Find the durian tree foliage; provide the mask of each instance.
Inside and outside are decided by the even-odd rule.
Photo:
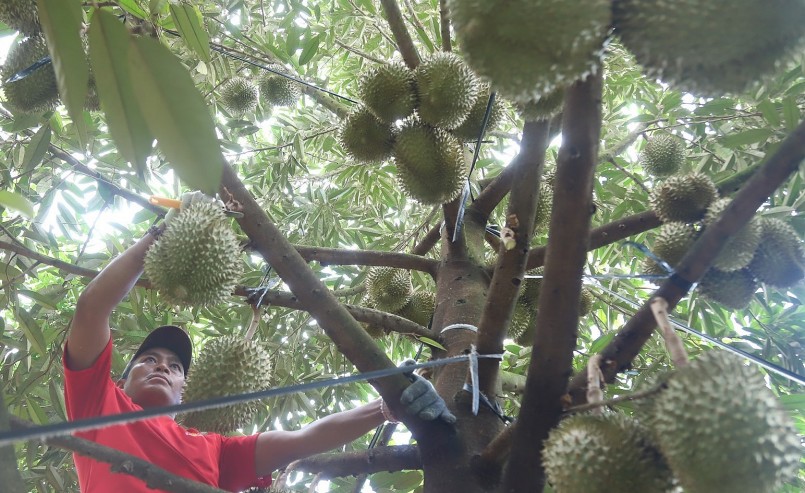
[[[609,43],[602,66],[599,123],[589,80],[566,91],[565,121],[527,122],[508,100],[496,127],[486,133],[470,182],[471,194],[457,242],[449,241],[458,219],[458,202],[426,206],[404,195],[392,160],[357,162],[339,143],[339,123],[359,101],[359,76],[390,60],[413,67],[430,54],[447,49],[462,54],[447,25],[445,0],[238,0],[203,0],[184,4],[138,0],[99,2],[144,41],[154,35],[173,55],[171,68],[185,72],[209,111],[179,105],[157,140],[130,113],[125,120],[113,111],[84,111],[77,121],[63,104],[45,113],[23,114],[0,100],[0,257],[0,393],[10,414],[37,424],[66,420],[60,355],[78,295],[94,273],[138,238],[165,211],[148,203],[149,195],[179,197],[187,189],[219,186],[191,179],[211,175],[208,160],[176,160],[195,141],[183,130],[205,120],[214,126],[224,160],[223,185],[241,205],[245,216],[232,224],[244,246],[240,284],[227,302],[203,308],[167,304],[144,278],[113,314],[114,370],[119,372],[149,329],[168,322],[186,326],[199,347],[221,336],[244,336],[254,316],[247,290],[271,279],[253,338],[264,343],[272,359],[272,385],[278,387],[377,368],[415,356],[423,343],[422,358],[461,354],[473,344],[486,349],[503,340],[503,361],[480,364],[480,386],[498,398],[505,414],[549,431],[560,416],[522,405],[540,397],[524,383],[534,347],[502,338],[514,308],[523,271],[545,265],[545,284],[565,295],[566,313],[555,313],[544,325],[572,324],[578,338],[548,343],[538,329],[533,340],[542,353],[561,355],[579,376],[591,356],[604,350],[656,288],[640,277],[583,281],[594,299],[590,313],[576,320],[579,273],[563,277],[560,264],[587,241],[577,233],[588,216],[593,233],[588,252],[575,259],[587,274],[646,274],[645,256],[620,240],[652,246],[661,223],[650,209],[651,190],[664,180],[646,172],[640,154],[651,135],[672,133],[684,143],[685,157],[680,173],[700,172],[712,178],[722,196],[734,196],[752,172],[798,127],[805,113],[805,56],[800,55],[770,78],[742,93],[703,98],[645,76],[633,58],[618,42]],[[433,383],[459,419],[455,429],[408,422],[421,454],[400,433],[375,456],[373,469],[354,457],[367,451],[369,435],[339,451],[353,453],[324,460],[314,457],[297,465],[289,491],[306,491],[324,472],[332,492],[351,492],[364,479],[375,492],[491,492],[515,475],[543,484],[538,442],[524,448],[486,407],[474,417],[464,385],[467,368],[459,364],[434,372]],[[732,309],[692,291],[673,310],[678,321],[708,336],[805,376],[805,283],[782,289],[760,284],[746,308]],[[367,384],[341,386],[261,402],[245,434],[277,427],[291,429],[383,394],[391,403],[404,384],[402,378],[384,380],[376,389]],[[414,293],[435,292],[436,306],[431,329],[366,305],[366,278],[372,265],[411,270]],[[275,64],[293,76],[344,98],[305,85],[294,104],[273,106],[260,96],[256,107],[239,115],[221,104],[221,85],[237,76],[257,80],[263,71],[243,58],[264,66]],[[76,492],[78,483],[69,451],[31,441],[15,446],[17,465],[27,491]],[[556,171],[550,237],[564,242],[546,253],[547,224],[507,251],[490,232],[533,225],[537,161],[544,152],[546,169]],[[606,397],[620,396],[650,384],[671,366],[660,336],[652,336],[605,388]],[[785,220],[801,239],[805,231],[805,174],[800,170],[784,181],[759,208],[758,216]],[[598,151],[591,170],[593,194],[588,203],[573,194],[575,177],[555,168],[568,160],[560,146],[567,142]],[[790,413],[801,437],[805,432],[805,389],[776,373],[763,371],[768,383]],[[269,240],[282,237],[293,245],[307,266],[270,260],[289,253],[280,246],[268,250]],[[179,21],[178,9],[190,9],[213,49]],[[541,390],[565,389],[568,377],[547,370]],[[682,334],[692,358],[711,347],[699,337]],[[151,58],[133,80],[160,73],[166,58]],[[478,335],[466,330],[438,331],[454,322],[479,326]],[[792,493],[805,490],[803,472],[781,491]],[[359,323],[383,327],[385,335],[371,340]],[[83,2],[84,23],[94,23],[92,2]],[[120,139],[121,120],[134,137],[127,147]],[[614,408],[629,415],[637,404],[625,400]],[[10,43],[17,30],[2,26],[2,42]],[[127,60],[110,42],[111,59]],[[78,65],[63,63],[57,69],[70,74]],[[0,468],[0,484],[15,484],[3,478],[13,473]],[[152,125],[152,106],[140,118]],[[150,157],[136,160],[144,143]],[[157,89],[166,81],[156,77],[149,81]],[[512,23],[519,17],[509,12],[503,21]],[[76,53],[53,53],[69,61]],[[513,220],[511,211],[533,220]]]

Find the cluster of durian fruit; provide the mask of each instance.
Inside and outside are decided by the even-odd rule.
[[[9,50],[5,63],[0,70],[0,83],[3,89],[4,103],[13,113],[26,114],[38,114],[54,109],[59,103],[60,99],[55,72],[52,63],[48,62],[36,68],[34,66],[49,55],[48,47],[42,34],[37,12],[36,2],[32,0],[4,0],[0,5],[0,20],[10,27],[19,31],[23,36],[14,43]],[[85,104],[86,110],[95,111],[100,110],[100,103],[97,94],[94,79],[90,73],[87,99]],[[7,82],[17,74],[23,75],[26,71],[25,76],[13,82]]]
[[[539,295],[543,279],[544,267],[528,270],[521,285],[508,330],[508,337],[514,340],[518,345],[529,346],[533,345],[538,309]],[[579,303],[579,316],[584,317],[592,311],[595,297],[588,287],[582,286]]]
[[[782,219],[756,216],[730,239],[699,283],[698,290],[702,296],[733,309],[745,308],[750,302],[761,283],[776,288],[788,288],[802,280],[805,275],[805,249],[796,231]],[[654,240],[652,251],[671,267],[676,267],[703,230],[718,219],[730,203],[730,198],[719,197],[716,186],[709,177],[700,173],[676,174],[685,160],[684,146],[679,138],[669,134],[659,134],[649,139],[641,155],[641,161],[648,172],[657,177],[668,177],[654,189],[650,196],[651,207],[663,223]],[[648,257],[644,262],[644,270],[650,274],[667,274],[666,270]]]
[[[410,271],[391,267],[381,266],[370,268],[366,278],[366,294],[362,303],[366,307],[398,315],[422,326],[429,327],[435,308],[435,293],[423,289],[415,290],[413,286],[412,277]],[[378,338],[383,336],[387,333],[381,325],[364,323],[363,327],[371,337]]]
[[[672,493],[682,488],[686,493],[772,493],[797,476],[802,452],[796,428],[789,415],[767,387],[761,374],[732,353],[711,351],[663,377],[661,390],[638,402],[635,416],[614,413],[571,415],[549,434],[542,453],[546,474],[556,493],[606,493],[617,492]]]
[[[358,92],[362,102],[343,120],[339,133],[339,140],[346,151],[354,160],[362,162],[377,162],[392,157],[396,165],[397,178],[403,190],[412,198],[424,204],[441,204],[454,199],[460,194],[467,176],[467,169],[462,142],[478,140],[490,98],[489,88],[480,81],[458,55],[439,52],[424,59],[414,71],[397,62],[377,66],[361,76],[358,82]],[[489,111],[486,128],[493,128],[502,116],[502,105],[496,102]]]
[[[470,67],[504,96],[522,103],[537,101],[599,69],[606,42],[613,32],[643,67],[648,76],[661,79],[674,88],[703,96],[714,96],[741,91],[776,72],[800,53],[805,39],[805,4],[798,0],[771,0],[764,2],[753,0],[582,0],[570,2],[559,0],[448,0],[451,19],[462,52]]]
[[[241,117],[254,111],[261,99],[270,106],[289,106],[295,104],[301,95],[299,84],[288,78],[288,71],[278,65],[272,65],[268,67],[274,71],[265,70],[254,83],[250,78],[239,76],[233,77],[222,83],[218,90],[218,101],[232,116]]]

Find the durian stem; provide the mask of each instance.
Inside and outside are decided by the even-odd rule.
[[[443,51],[448,52],[452,51],[450,31],[450,25],[449,10],[447,4],[447,0],[440,0],[440,27],[441,43]]]
[[[603,374],[600,369],[601,359],[601,355],[597,354],[588,360],[587,371],[588,378],[587,395],[587,399],[589,403],[597,403],[603,401],[604,394],[601,385],[603,378]],[[598,408],[593,409],[593,414],[600,414],[602,410],[599,406]]]
[[[645,390],[638,391],[625,395],[597,402],[591,402],[571,407],[565,411],[567,414],[587,412],[588,411],[614,405],[619,403],[639,400],[648,397],[657,393],[664,388],[664,384],[660,384]]]
[[[408,31],[398,4],[395,0],[379,0],[386,14],[387,20],[404,61],[409,68],[414,69],[420,64],[420,58],[410,35]]]
[[[689,365],[688,356],[683,342],[671,325],[668,311],[669,303],[663,298],[658,296],[651,299],[651,309],[661,333],[670,356],[673,363],[676,368],[680,368]],[[600,373],[600,368],[596,366],[596,370]],[[588,391],[588,402],[589,400],[589,389]],[[588,373],[591,368],[588,367]]]
[[[252,311],[252,317],[247,331],[244,337],[245,341],[250,341],[253,337],[259,324],[260,320],[260,314],[261,308],[255,304],[251,305]]]

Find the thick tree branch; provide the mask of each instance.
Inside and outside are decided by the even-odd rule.
[[[223,490],[185,478],[177,476],[145,460],[99,444],[84,439],[68,435],[44,439],[43,443],[75,452],[101,462],[110,464],[113,472],[134,476],[144,481],[148,487],[155,489],[177,493],[225,493]],[[12,416],[10,420],[12,429],[18,430],[34,427],[34,424]]]
[[[220,194],[224,199],[238,201],[245,216],[237,220],[241,227],[267,262],[272,266],[302,304],[308,308],[311,314],[340,351],[362,372],[395,367],[394,363],[377,346],[374,341],[318,278],[305,261],[271,221],[228,164],[224,164]],[[399,375],[370,382],[380,393],[396,415],[405,419],[407,425],[415,435],[430,427],[420,421],[410,418],[399,401],[402,390],[410,384],[406,377]]]
[[[508,166],[514,169],[515,177],[512,188],[506,219],[507,227],[514,233],[515,245],[509,249],[502,243],[478,327],[477,347],[480,354],[499,354],[503,352],[503,343],[511,318],[519,287],[522,282],[533,229],[546,148],[548,144],[549,124],[547,120],[536,122],[526,123],[523,130],[523,141],[516,162]],[[479,389],[486,395],[494,395],[499,367],[498,360],[480,360],[479,365]]]
[[[617,373],[628,368],[647,340],[651,337],[656,325],[649,301],[654,297],[663,297],[669,302],[669,311],[675,307],[681,298],[687,294],[692,284],[700,279],[731,236],[746,224],[765,201],[798,168],[805,157],[805,120],[783,142],[779,148],[760,168],[738,192],[721,217],[711,225],[707,227],[676,268],[676,274],[664,282],[619,331],[612,342],[602,352],[602,370],[608,382],[612,382]],[[570,385],[574,404],[585,403],[586,372],[581,372],[574,377]]]
[[[418,446],[412,445],[402,445],[387,447],[376,447],[367,450],[333,454],[329,453],[316,455],[293,462],[288,466],[289,470],[321,473],[323,478],[328,478],[358,475],[364,473],[372,473],[386,471],[414,470],[423,468]]]
[[[412,249],[411,254],[414,255],[425,255],[438,243],[441,236],[441,230],[442,224],[438,223],[432,227],[417,245]]]
[[[405,318],[392,314],[356,305],[345,305],[346,309],[352,314],[355,319],[361,322],[382,326],[386,332],[393,332],[420,337],[432,337],[433,335],[428,329]],[[44,255],[38,253],[23,246],[0,240],[0,250],[12,251],[24,257],[33,259],[43,264],[58,268],[64,272],[91,279],[97,276],[100,272],[82,267]],[[307,311],[307,309],[293,294],[269,289],[263,299],[264,303],[276,306]],[[249,297],[251,293],[247,286],[237,286],[233,294],[242,297]],[[135,285],[148,289],[153,289],[150,280],[141,277]]]
[[[389,252],[354,250],[314,247],[294,246],[305,261],[316,261],[323,265],[355,265],[378,266],[388,266],[411,270],[417,270],[435,276],[438,266],[438,261],[425,258],[420,255]]]
[[[510,456],[503,478],[503,492],[542,491],[545,481],[541,458],[542,444],[549,432],[558,422],[563,409],[562,401],[572,369],[573,352],[576,346],[581,279],[588,247],[590,216],[592,212],[592,193],[594,173],[597,162],[601,120],[602,75],[600,70],[582,82],[576,82],[568,89],[565,101],[563,127],[563,142],[559,152],[553,208],[551,218],[545,275],[540,293],[537,323],[531,361],[528,370],[526,386]]]
[[[450,26],[449,9],[447,4],[447,0],[440,0],[439,4],[440,22],[440,30],[442,50],[449,53],[452,49],[451,43]]]
[[[398,4],[395,0],[379,0],[386,14],[387,20],[393,34],[399,50],[407,66],[412,69],[416,68],[420,62],[420,58],[412,39],[408,31]]]

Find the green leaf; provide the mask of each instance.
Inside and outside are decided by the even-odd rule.
[[[305,42],[305,45],[299,59],[299,65],[304,65],[310,61],[316,53],[318,49],[321,39],[321,35],[317,35]]]
[[[799,108],[797,104],[796,98],[788,97],[783,102],[783,115],[787,130],[793,130],[799,124],[801,116]]]
[[[89,69],[81,38],[82,23],[83,18],[80,0],[37,0],[39,18],[46,38],[57,80],[60,95],[77,130],[82,145],[87,142],[87,133],[83,113],[88,91]]]
[[[416,338],[421,342],[433,347],[446,351],[446,348],[435,340],[426,337],[420,336]]]
[[[211,61],[209,37],[203,25],[201,13],[196,6],[184,4],[170,4],[170,12],[176,26],[181,36],[192,50],[207,64]]]
[[[117,3],[122,9],[132,14],[141,19],[146,19],[149,17],[148,13],[139,6],[136,0],[118,0]]]
[[[780,124],[780,120],[777,111],[776,105],[769,100],[765,99],[757,105],[758,110],[762,113],[763,117],[769,124],[773,126],[777,126]]]
[[[149,9],[152,15],[158,16],[162,11],[165,6],[167,0],[150,0],[149,5]]]
[[[146,159],[150,154],[154,138],[150,131],[136,99],[127,61],[129,46],[129,35],[124,25],[110,11],[100,10],[95,13],[89,31],[91,60],[100,100],[105,113],[110,133],[121,155],[132,164],[143,175],[146,168]]]
[[[26,149],[23,164],[23,172],[26,173],[32,170],[41,163],[49,147],[52,132],[49,124],[44,125],[35,133]]]
[[[20,308],[16,312],[17,317],[20,327],[24,332],[26,337],[31,344],[34,350],[41,356],[45,356],[45,348],[46,346],[45,339],[40,327],[32,316],[26,311]]]
[[[805,413],[805,394],[792,394],[790,395],[783,395],[779,397],[780,400],[784,407],[790,411],[799,411]]]
[[[757,128],[722,137],[720,140],[723,145],[730,148],[735,148],[756,143],[764,142],[772,135],[773,131],[767,128]]]
[[[0,206],[15,210],[30,220],[34,214],[33,205],[24,197],[16,193],[4,190],[0,190]]]
[[[138,74],[138,82],[134,91],[150,128],[156,137],[171,166],[190,187],[211,194],[216,194],[222,176],[224,160],[217,137],[213,120],[205,102],[187,71],[178,59],[164,46],[151,38],[132,38],[128,59],[130,72]]]

